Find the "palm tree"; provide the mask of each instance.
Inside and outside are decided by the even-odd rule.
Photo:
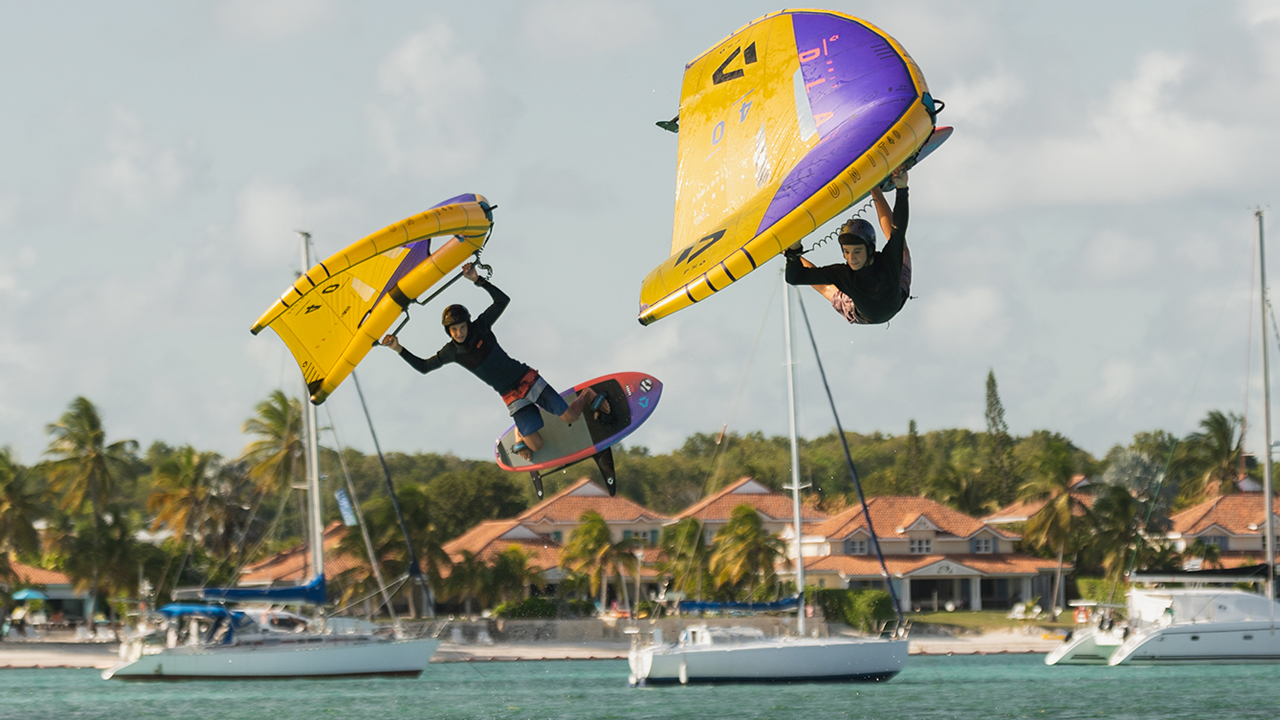
[[[39,551],[40,537],[33,523],[43,515],[41,498],[39,493],[31,489],[27,472],[22,466],[13,460],[11,448],[0,446],[0,580],[7,579],[12,581],[10,562],[18,556],[35,554]]]
[[[561,553],[560,567],[570,571],[582,573],[590,577],[590,588],[593,593],[599,592],[601,610],[606,606],[608,581],[616,573],[621,584],[628,563],[634,562],[635,538],[625,539],[615,543],[612,537],[612,532],[602,516],[597,511],[586,511],[580,518],[580,525],[571,532]]]
[[[47,425],[46,432],[53,437],[45,454],[51,459],[45,465],[53,489],[62,496],[61,508],[74,512],[83,512],[87,504],[91,514],[97,519],[101,518],[107,504],[113,501],[118,482],[134,475],[134,456],[139,445],[133,440],[124,440],[108,444],[99,414],[93,404],[84,397],[76,397],[58,422]]]
[[[972,516],[981,516],[995,509],[995,499],[988,489],[990,484],[984,476],[984,469],[977,461],[974,451],[968,448],[959,448],[952,453],[950,457],[935,468],[928,481],[927,497]],[[999,490],[992,486],[991,491]]]
[[[194,531],[198,533],[204,522],[211,491],[210,482],[219,464],[220,456],[212,452],[199,452],[189,445],[185,445],[154,470],[153,491],[147,501],[147,510],[156,514],[151,526],[153,532],[166,524],[178,540],[184,539],[189,532]]]
[[[1233,413],[1223,413],[1214,409],[1200,423],[1201,432],[1191,434],[1187,439],[1197,463],[1203,471],[1189,490],[1198,499],[1208,496],[1233,493],[1237,488],[1235,482],[1242,470],[1243,446],[1243,434],[1237,435],[1237,430],[1241,424],[1241,418]]]
[[[77,528],[77,533],[86,532],[93,534],[85,539],[92,548],[91,557],[104,556],[107,539],[102,533],[118,529],[123,519],[116,516],[110,523],[106,519],[108,505],[114,502],[118,483],[136,476],[134,459],[138,446],[134,439],[108,443],[101,419],[94,405],[87,399],[81,396],[75,398],[58,422],[47,425],[46,432],[53,437],[45,454],[50,458],[44,466],[50,480],[51,489],[60,494],[62,509],[75,513],[83,513],[87,505],[92,522]],[[91,579],[89,586],[95,594],[99,589],[104,564],[94,562],[89,568],[82,568]]]
[[[757,581],[763,580],[766,584],[776,576],[775,565],[784,554],[784,546],[782,541],[767,531],[759,514],[751,505],[743,504],[734,508],[727,523],[715,536],[715,544],[710,556],[710,572],[718,587],[723,591],[736,591],[744,581],[748,583],[748,598],[754,597]]]
[[[410,535],[409,540],[428,582],[437,592],[443,589],[441,579],[445,570],[453,563],[444,549],[440,531],[431,519],[429,499],[425,485],[420,483],[408,483],[397,488],[397,497]],[[375,553],[390,575],[398,575],[408,572],[408,551],[390,497],[381,496],[363,506],[363,511]],[[339,545],[339,551],[359,558],[367,554],[361,534],[357,532],[348,532]],[[362,578],[348,577],[353,589],[367,592],[375,589],[372,571],[367,571]]]
[[[531,552],[527,552],[513,544],[495,557],[491,566],[492,591],[500,603],[518,597],[524,599],[528,587],[532,584],[543,585],[542,568],[530,565],[530,561],[535,555]]]
[[[1061,587],[1063,560],[1067,546],[1073,542],[1087,509],[1081,501],[1071,493],[1071,488],[1075,473],[1075,463],[1068,443],[1058,439],[1049,439],[1034,460],[1034,470],[1022,486],[1019,494],[1021,499],[1029,501],[1045,501],[1043,507],[1027,522],[1024,537],[1032,546],[1055,549],[1057,554],[1057,568],[1050,607],[1055,619],[1060,609],[1057,605]]]
[[[256,415],[243,423],[242,432],[257,438],[242,451],[241,459],[247,463],[250,476],[257,482],[261,492],[287,492],[295,485],[304,468],[304,453],[305,443],[302,433],[302,411],[300,402],[295,398],[289,398],[279,389],[255,407]]]
[[[1087,526],[1092,539],[1081,552],[1091,561],[1101,565],[1105,572],[1105,578],[1111,581],[1108,603],[1114,598],[1115,590],[1134,556],[1145,553],[1148,542],[1141,531],[1144,512],[1143,504],[1136,499],[1127,488],[1117,485],[1103,484],[1087,516]]]
[[[702,582],[708,571],[709,561],[709,554],[702,523],[695,518],[689,517],[663,531],[660,544],[662,561],[658,563],[658,570],[672,577],[673,589],[687,595],[694,591],[698,600],[702,599]]]
[[[492,588],[492,570],[470,550],[463,550],[459,559],[453,563],[447,583],[448,592],[451,597],[462,598],[464,602],[465,612],[468,617],[472,616],[471,605],[473,599],[482,605],[486,604]]]

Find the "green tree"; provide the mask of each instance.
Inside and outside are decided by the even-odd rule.
[[[513,517],[527,508],[522,487],[528,483],[525,477],[520,478],[521,484],[517,485],[516,479],[489,463],[463,469],[446,471],[434,477],[424,486],[435,520],[442,537],[456,538],[481,521]]]
[[[34,488],[26,469],[14,460],[11,449],[7,447],[0,447],[0,581],[12,582],[11,561],[27,556],[35,556],[40,550],[40,539],[34,522],[44,515],[43,500],[40,492]]]
[[[710,559],[710,572],[719,589],[723,592],[738,595],[743,584],[747,584],[747,597],[754,597],[757,584],[768,584],[776,578],[775,565],[785,555],[782,541],[767,531],[759,514],[751,505],[743,504],[734,508],[726,525],[717,532]]]
[[[1242,424],[1239,415],[1213,410],[1200,423],[1201,431],[1190,435],[1185,441],[1190,447],[1193,460],[1200,472],[1182,491],[1180,500],[1189,505],[1214,496],[1229,494],[1238,490],[1235,481],[1243,469],[1243,434],[1236,433]]]
[[[586,511],[580,518],[580,525],[571,532],[561,553],[561,567],[572,572],[586,574],[590,579],[590,588],[593,593],[598,592],[602,609],[607,605],[607,589],[610,578],[617,574],[620,583],[624,582],[624,575],[629,563],[634,563],[635,559],[633,553],[637,543],[634,538],[614,542],[611,530],[601,515],[595,511]]]
[[[1013,445],[1005,418],[1005,411],[999,395],[993,368],[986,378],[986,410],[985,414],[987,428],[985,465],[984,470],[991,478],[992,482],[999,491],[999,504],[1003,506],[1011,502],[1014,498],[1016,490],[1016,481],[1014,477],[1012,450]]]
[[[696,598],[701,602],[703,582],[708,573],[710,556],[705,539],[704,526],[696,518],[688,517],[676,524],[664,528],[660,542],[661,558],[656,568],[661,572],[671,576],[674,590]]]
[[[995,509],[997,504],[991,481],[983,472],[983,468],[978,465],[975,449],[963,447],[952,452],[949,459],[940,458],[929,478],[927,496],[943,504],[972,516],[982,516]]]
[[[447,592],[450,597],[463,599],[465,612],[468,617],[472,617],[472,600],[483,606],[488,603],[492,584],[492,569],[469,550],[463,550],[459,559],[452,564],[451,571],[446,584]]]
[[[94,562],[88,564],[77,562],[67,569],[77,579],[88,579],[88,586],[94,594],[106,586],[102,583],[102,573],[111,571],[107,564],[115,552],[106,546],[112,541],[108,534],[117,531],[126,523],[121,507],[108,518],[108,508],[116,499],[116,489],[119,482],[136,474],[137,466],[136,459],[137,443],[131,439],[108,443],[100,416],[93,404],[82,396],[74,399],[59,421],[46,426],[46,431],[52,438],[45,454],[49,458],[43,467],[50,480],[51,488],[61,496],[61,509],[78,515],[87,511],[90,522],[78,524],[76,534],[87,532],[89,537],[79,537],[83,542],[78,559],[93,558]]]
[[[293,486],[299,483],[305,468],[305,441],[303,436],[301,403],[296,399],[287,397],[283,391],[276,390],[254,408],[257,414],[244,422],[242,432],[255,438],[242,452],[241,459],[247,463],[249,475],[258,483],[261,492],[268,493],[289,492]]]
[[[221,458],[216,453],[196,451],[191,445],[185,445],[154,470],[153,492],[147,501],[147,510],[155,515],[150,529],[154,531],[166,525],[180,541],[190,532],[199,531],[204,522],[210,495],[211,478],[216,472]]]
[[[534,553],[527,552],[516,545],[512,545],[501,552],[494,558],[491,567],[492,592],[498,602],[524,598],[530,585],[543,585],[542,568],[530,564]]]
[[[1044,505],[1026,524],[1024,539],[1033,546],[1052,549],[1057,555],[1057,567],[1050,606],[1055,619],[1059,611],[1058,602],[1060,595],[1064,555],[1075,540],[1087,508],[1071,491],[1076,471],[1076,462],[1069,445],[1061,441],[1052,441],[1047,444],[1035,460],[1034,468],[1021,488],[1020,498],[1029,501],[1044,501]]]
[[[45,466],[53,490],[61,496],[61,508],[76,513],[87,511],[96,518],[101,518],[107,505],[115,499],[116,484],[122,479],[131,476],[136,472],[135,455],[138,446],[134,440],[125,440],[108,443],[97,409],[85,397],[76,397],[58,421],[45,427],[52,439],[45,454],[49,459]]]
[[[1087,515],[1085,524],[1091,538],[1089,542],[1082,544],[1080,556],[1084,563],[1101,566],[1110,585],[1108,603],[1114,598],[1115,590],[1135,556],[1145,554],[1148,543],[1142,531],[1143,517],[1145,513],[1145,505],[1137,500],[1124,485],[1104,483],[1097,488],[1095,500]]]

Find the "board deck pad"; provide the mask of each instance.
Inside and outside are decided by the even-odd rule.
[[[596,420],[588,407],[576,422],[567,424],[539,407],[545,425],[540,431],[544,446],[527,461],[510,449],[515,441],[515,425],[511,425],[495,444],[495,459],[501,468],[508,471],[539,471],[557,469],[588,458],[610,447],[630,434],[651,415],[661,395],[662,383],[646,373],[624,372],[605,376],[582,383],[560,394],[566,403],[571,403],[588,387],[607,397],[613,418],[607,423]]]

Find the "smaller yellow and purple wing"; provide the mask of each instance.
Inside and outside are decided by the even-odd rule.
[[[680,105],[676,205],[670,257],[644,279],[641,291],[639,321],[646,325],[700,301],[731,284],[853,205],[922,147],[934,129],[934,108],[923,74],[899,43],[867,22],[836,12],[802,10],[772,13],[749,24],[686,66]]]
[[[293,354],[302,371],[314,404],[321,404],[355,368],[406,307],[484,246],[492,224],[492,207],[482,195],[461,195],[367,236],[307,270],[250,329],[255,335],[268,326],[275,330]]]

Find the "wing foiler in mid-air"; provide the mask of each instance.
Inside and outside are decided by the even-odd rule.
[[[355,368],[407,306],[484,246],[492,225],[492,206],[482,195],[470,194],[458,196],[363,238],[306,271],[250,329],[255,335],[268,326],[275,330],[293,354],[303,372],[313,403],[320,405]],[[444,236],[452,236],[442,242],[432,243]]]
[[[914,157],[934,132],[935,106],[919,67],[897,42],[867,22],[840,13],[823,11],[785,11],[765,16],[745,26],[686,66],[678,118],[678,169],[674,228],[670,257],[647,276],[642,284],[639,321],[646,325],[702,300],[737,280],[864,198],[897,167]]]

